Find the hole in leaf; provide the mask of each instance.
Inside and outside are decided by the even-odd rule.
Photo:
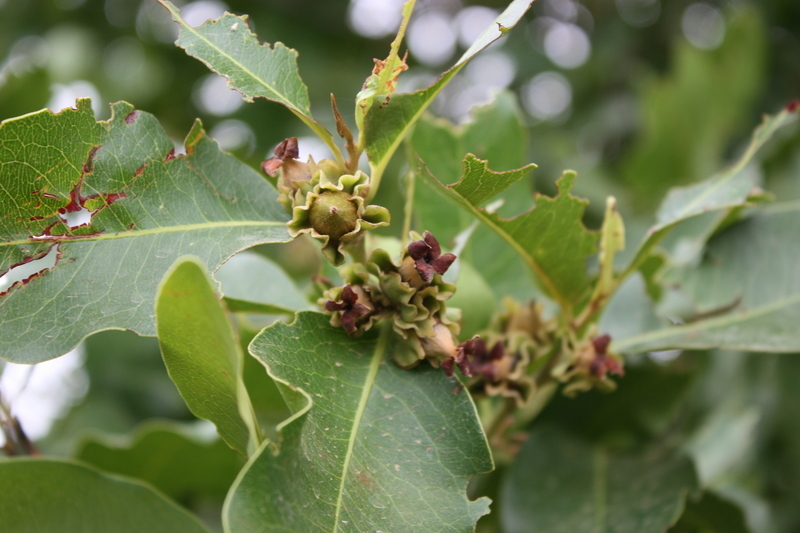
[[[35,256],[31,256],[25,259],[21,262],[13,266],[0,276],[0,296],[7,294],[11,288],[18,284],[23,285],[27,284],[34,278],[55,267],[59,258],[59,248],[58,244],[52,244],[46,253]]]
[[[90,224],[94,213],[85,207],[81,206],[76,210],[69,212],[61,213],[59,210],[59,216],[66,226],[67,225],[71,230],[82,226],[86,226]]]

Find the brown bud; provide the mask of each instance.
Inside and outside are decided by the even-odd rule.
[[[376,309],[369,295],[362,287],[355,285],[347,285],[343,288],[338,301],[330,300],[326,301],[324,306],[327,311],[334,313],[338,312],[342,327],[346,330],[348,334],[352,334],[356,332],[358,328],[357,322],[362,318],[371,314]]]

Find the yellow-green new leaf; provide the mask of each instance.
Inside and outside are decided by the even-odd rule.
[[[506,172],[494,172],[488,169],[488,163],[469,155],[465,158],[463,176],[457,183],[445,186],[434,177],[423,164],[418,174],[446,199],[469,211],[506,241],[525,261],[544,290],[558,302],[565,306],[570,306],[586,296],[589,289],[589,280],[586,270],[586,260],[596,252],[596,233],[586,229],[581,221],[587,202],[570,194],[576,175],[573,171],[566,171],[557,182],[559,193],[554,199],[537,193],[534,208],[525,213],[510,219],[504,219],[479,207],[482,203],[501,192],[520,179],[535,165],[529,165],[520,169]]]
[[[516,25],[532,4],[533,0],[513,0],[506,9],[478,38],[453,66],[441,76],[437,82],[427,88],[411,93],[377,95],[369,108],[364,121],[364,143],[372,171],[373,179],[379,179],[394,152],[415,123],[437,95],[473,56],[496,40],[504,36],[512,27]]]
[[[625,249],[625,230],[623,220],[616,208],[616,198],[608,197],[603,225],[601,230],[599,260],[600,266],[599,276],[592,296],[590,304],[600,309],[615,290],[614,269],[614,259],[616,254]]]

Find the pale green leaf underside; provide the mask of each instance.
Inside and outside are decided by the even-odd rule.
[[[275,314],[289,314],[302,310],[308,310],[312,307],[294,282],[278,265],[258,253],[246,251],[236,255],[226,262],[214,275],[220,283],[229,311],[240,311],[265,312]]]
[[[505,219],[481,209],[477,202],[485,202],[490,196],[498,193],[523,177],[534,165],[529,165],[518,170],[496,173],[488,169],[488,163],[469,155],[464,159],[464,176],[455,184],[444,186],[423,166],[418,174],[430,185],[447,199],[468,210],[510,244],[524,260],[548,294],[559,302],[568,305],[578,301],[587,293],[589,281],[586,271],[586,260],[596,252],[596,234],[585,229],[581,221],[587,201],[571,196],[570,191],[577,174],[568,170],[557,182],[559,193],[556,199],[537,194],[534,208],[523,214],[511,219]]]
[[[502,520],[505,533],[525,533],[533,531],[552,533],[662,533],[680,517],[688,493],[696,488],[697,482],[691,460],[659,449],[629,454],[615,454],[600,446],[587,443],[550,428],[540,428],[532,432],[505,480],[502,489]]]
[[[328,324],[328,316],[303,311],[293,325],[278,323],[264,330],[251,344],[250,352],[264,364],[273,378],[302,393],[286,399],[295,415],[281,426],[280,454],[273,455],[271,447],[265,446],[254,456],[230,491],[224,513],[227,532],[277,531],[354,532],[368,531],[439,532],[472,532],[477,519],[488,512],[488,499],[470,502],[465,495],[469,476],[490,470],[492,465],[485,438],[472,402],[465,390],[454,394],[458,382],[424,364],[413,370],[402,370],[391,362],[392,336],[373,331],[356,340]]]
[[[374,173],[381,174],[400,143],[413,125],[436,96],[472,57],[487,46],[501,37],[511,28],[515,26],[532,4],[533,0],[513,0],[506,9],[478,38],[462,56],[452,68],[447,71],[430,87],[411,93],[376,96],[373,104],[369,109],[365,119],[364,133],[366,141],[366,150]]]
[[[174,145],[154,117],[123,102],[112,105],[112,117],[106,122],[96,122],[88,100],[79,100],[77,109],[67,109],[56,115],[46,110],[2,122],[0,135],[0,208],[14,216],[0,217],[0,275],[14,265],[50,253],[59,255],[55,267],[30,280],[26,285],[16,284],[0,297],[0,357],[16,362],[35,363],[65,354],[91,333],[105,329],[130,329],[144,335],[155,335],[154,305],[157,286],[167,270],[180,255],[195,254],[211,272],[234,253],[257,244],[289,240],[286,214],[276,200],[277,194],[259,174],[230,155],[224,154],[196,123],[186,140],[187,155],[173,157]],[[57,211],[69,205],[72,190],[84,197],[97,196],[85,202],[86,208],[94,211],[90,225],[70,230]]]
[[[159,289],[156,307],[158,337],[163,358],[170,376],[190,409],[196,416],[214,423],[219,434],[231,448],[246,456],[260,444],[260,434],[242,378],[243,366],[243,355],[225,310],[217,298],[208,276],[200,263],[192,258],[180,260],[167,274]]]
[[[208,533],[207,529],[193,516],[147,486],[135,481],[103,474],[94,469],[75,462],[41,458],[20,458],[0,461],[0,521],[3,531],[18,533],[71,532],[92,533],[139,533],[145,531],[149,533]]]
[[[800,207],[796,204],[772,206],[721,233],[709,242],[703,263],[696,268],[674,273],[675,281],[697,301],[699,314],[721,309],[739,300],[735,308],[726,314],[683,325],[652,331],[615,342],[615,349],[630,353],[671,348],[701,349],[712,348],[766,352],[800,352],[800,277],[797,273],[800,262],[800,251],[794,244],[800,231]]]
[[[772,136],[780,128],[796,120],[796,114],[785,109],[773,116],[766,115],[761,124],[753,133],[751,141],[745,152],[735,164],[718,175],[700,183],[672,189],[663,202],[657,215],[657,223],[650,229],[646,238],[640,245],[631,264],[626,271],[626,275],[636,270],[641,263],[648,257],[651,251],[676,225],[685,220],[706,213],[734,208],[746,204],[755,187],[750,174],[745,169],[759,150]],[[719,221],[725,220],[725,213],[720,213]]]

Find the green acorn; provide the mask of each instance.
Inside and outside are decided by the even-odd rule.
[[[335,266],[341,265],[345,260],[344,251],[347,246],[356,243],[367,230],[388,224],[390,218],[388,210],[379,206],[365,204],[369,188],[369,177],[359,170],[353,175],[342,175],[332,179],[322,170],[317,170],[310,183],[310,190],[299,189],[295,196],[292,209],[293,219],[288,223],[290,235],[295,236],[306,232],[323,243],[322,254]]]

